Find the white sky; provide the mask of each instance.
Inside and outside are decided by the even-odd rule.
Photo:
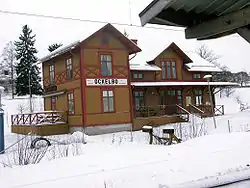
[[[0,10],[5,10],[40,14],[56,16],[80,18],[80,19],[99,20],[114,23],[124,23],[141,25],[138,14],[153,0],[132,0],[129,6],[129,0],[87,0],[73,0],[69,1],[63,0],[0,0]],[[161,52],[172,41],[185,51],[193,51],[201,44],[205,44],[217,54],[221,56],[220,63],[227,66],[233,71],[245,71],[250,72],[250,44],[236,34],[231,36],[207,41],[187,40],[185,38],[184,32],[132,27],[113,25],[122,32],[126,30],[130,38],[134,38],[138,39],[138,45],[143,51],[139,53],[137,57],[133,61],[140,64],[146,60],[150,60]],[[66,44],[77,39],[83,39],[104,25],[104,24],[48,19],[4,14],[0,13],[0,21],[1,25],[0,38],[0,51],[9,40],[17,40],[23,25],[28,24],[33,30],[37,37],[36,47],[39,51],[38,58],[47,54],[47,48],[50,43],[59,42]],[[166,28],[180,29],[181,28],[163,27]],[[131,21],[129,8],[131,7]],[[156,27],[158,25],[147,25]]]

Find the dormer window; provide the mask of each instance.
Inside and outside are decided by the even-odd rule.
[[[134,73],[133,76],[134,79],[142,79],[143,78],[143,74],[141,73]]]
[[[193,74],[193,78],[196,79],[201,79],[201,74],[197,73],[198,74]]]

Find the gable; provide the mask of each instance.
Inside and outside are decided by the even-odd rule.
[[[93,36],[87,41],[86,40],[85,46],[88,48],[104,48],[117,49],[121,49],[128,50],[127,46],[126,46],[118,39],[109,32],[108,32],[103,31]]]

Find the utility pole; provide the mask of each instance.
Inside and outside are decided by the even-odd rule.
[[[211,108],[212,111],[213,121],[215,129],[217,128],[215,117],[214,108],[214,106],[212,98],[211,87],[210,89],[209,79],[212,78],[212,75],[206,75],[202,78],[207,79],[208,87],[209,94],[210,98]]]

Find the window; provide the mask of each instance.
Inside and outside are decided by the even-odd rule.
[[[161,105],[165,105],[165,93],[162,89],[160,92],[160,95]]]
[[[55,82],[55,71],[54,64],[50,64],[49,67],[49,74],[50,80],[50,84],[54,84]]]
[[[182,106],[182,94],[181,90],[177,90],[177,101],[178,105]]]
[[[9,71],[8,70],[4,70],[4,75],[9,75]]]
[[[101,75],[104,76],[112,76],[112,56],[110,55],[102,55],[100,56],[101,66]]]
[[[176,62],[172,61],[162,61],[162,79],[175,79],[177,78],[176,67]]]
[[[101,43],[102,41],[102,45],[108,45],[109,43],[109,39],[107,35],[104,35],[102,38]]]
[[[72,63],[72,59],[70,58],[66,60],[66,75],[68,80],[71,80],[73,76]]]
[[[74,100],[74,94],[75,93],[71,92],[70,93],[69,92],[67,96],[68,98],[68,110],[69,114],[74,114],[75,113]]]
[[[196,105],[201,105],[202,103],[202,91],[200,90],[194,90],[195,97],[195,101]]]
[[[144,105],[144,92],[142,91],[135,91],[134,96],[135,94],[135,104],[137,110],[139,107],[143,107]]]
[[[134,79],[142,79],[143,78],[143,74],[141,73],[134,73],[133,76]]]
[[[51,110],[56,110],[56,98],[57,97],[53,96],[51,98]]]
[[[201,75],[199,74],[193,74],[193,78],[196,79],[200,79],[201,77]]]
[[[104,90],[102,94],[103,100],[103,111],[106,112],[114,112],[114,94],[112,90]]]

